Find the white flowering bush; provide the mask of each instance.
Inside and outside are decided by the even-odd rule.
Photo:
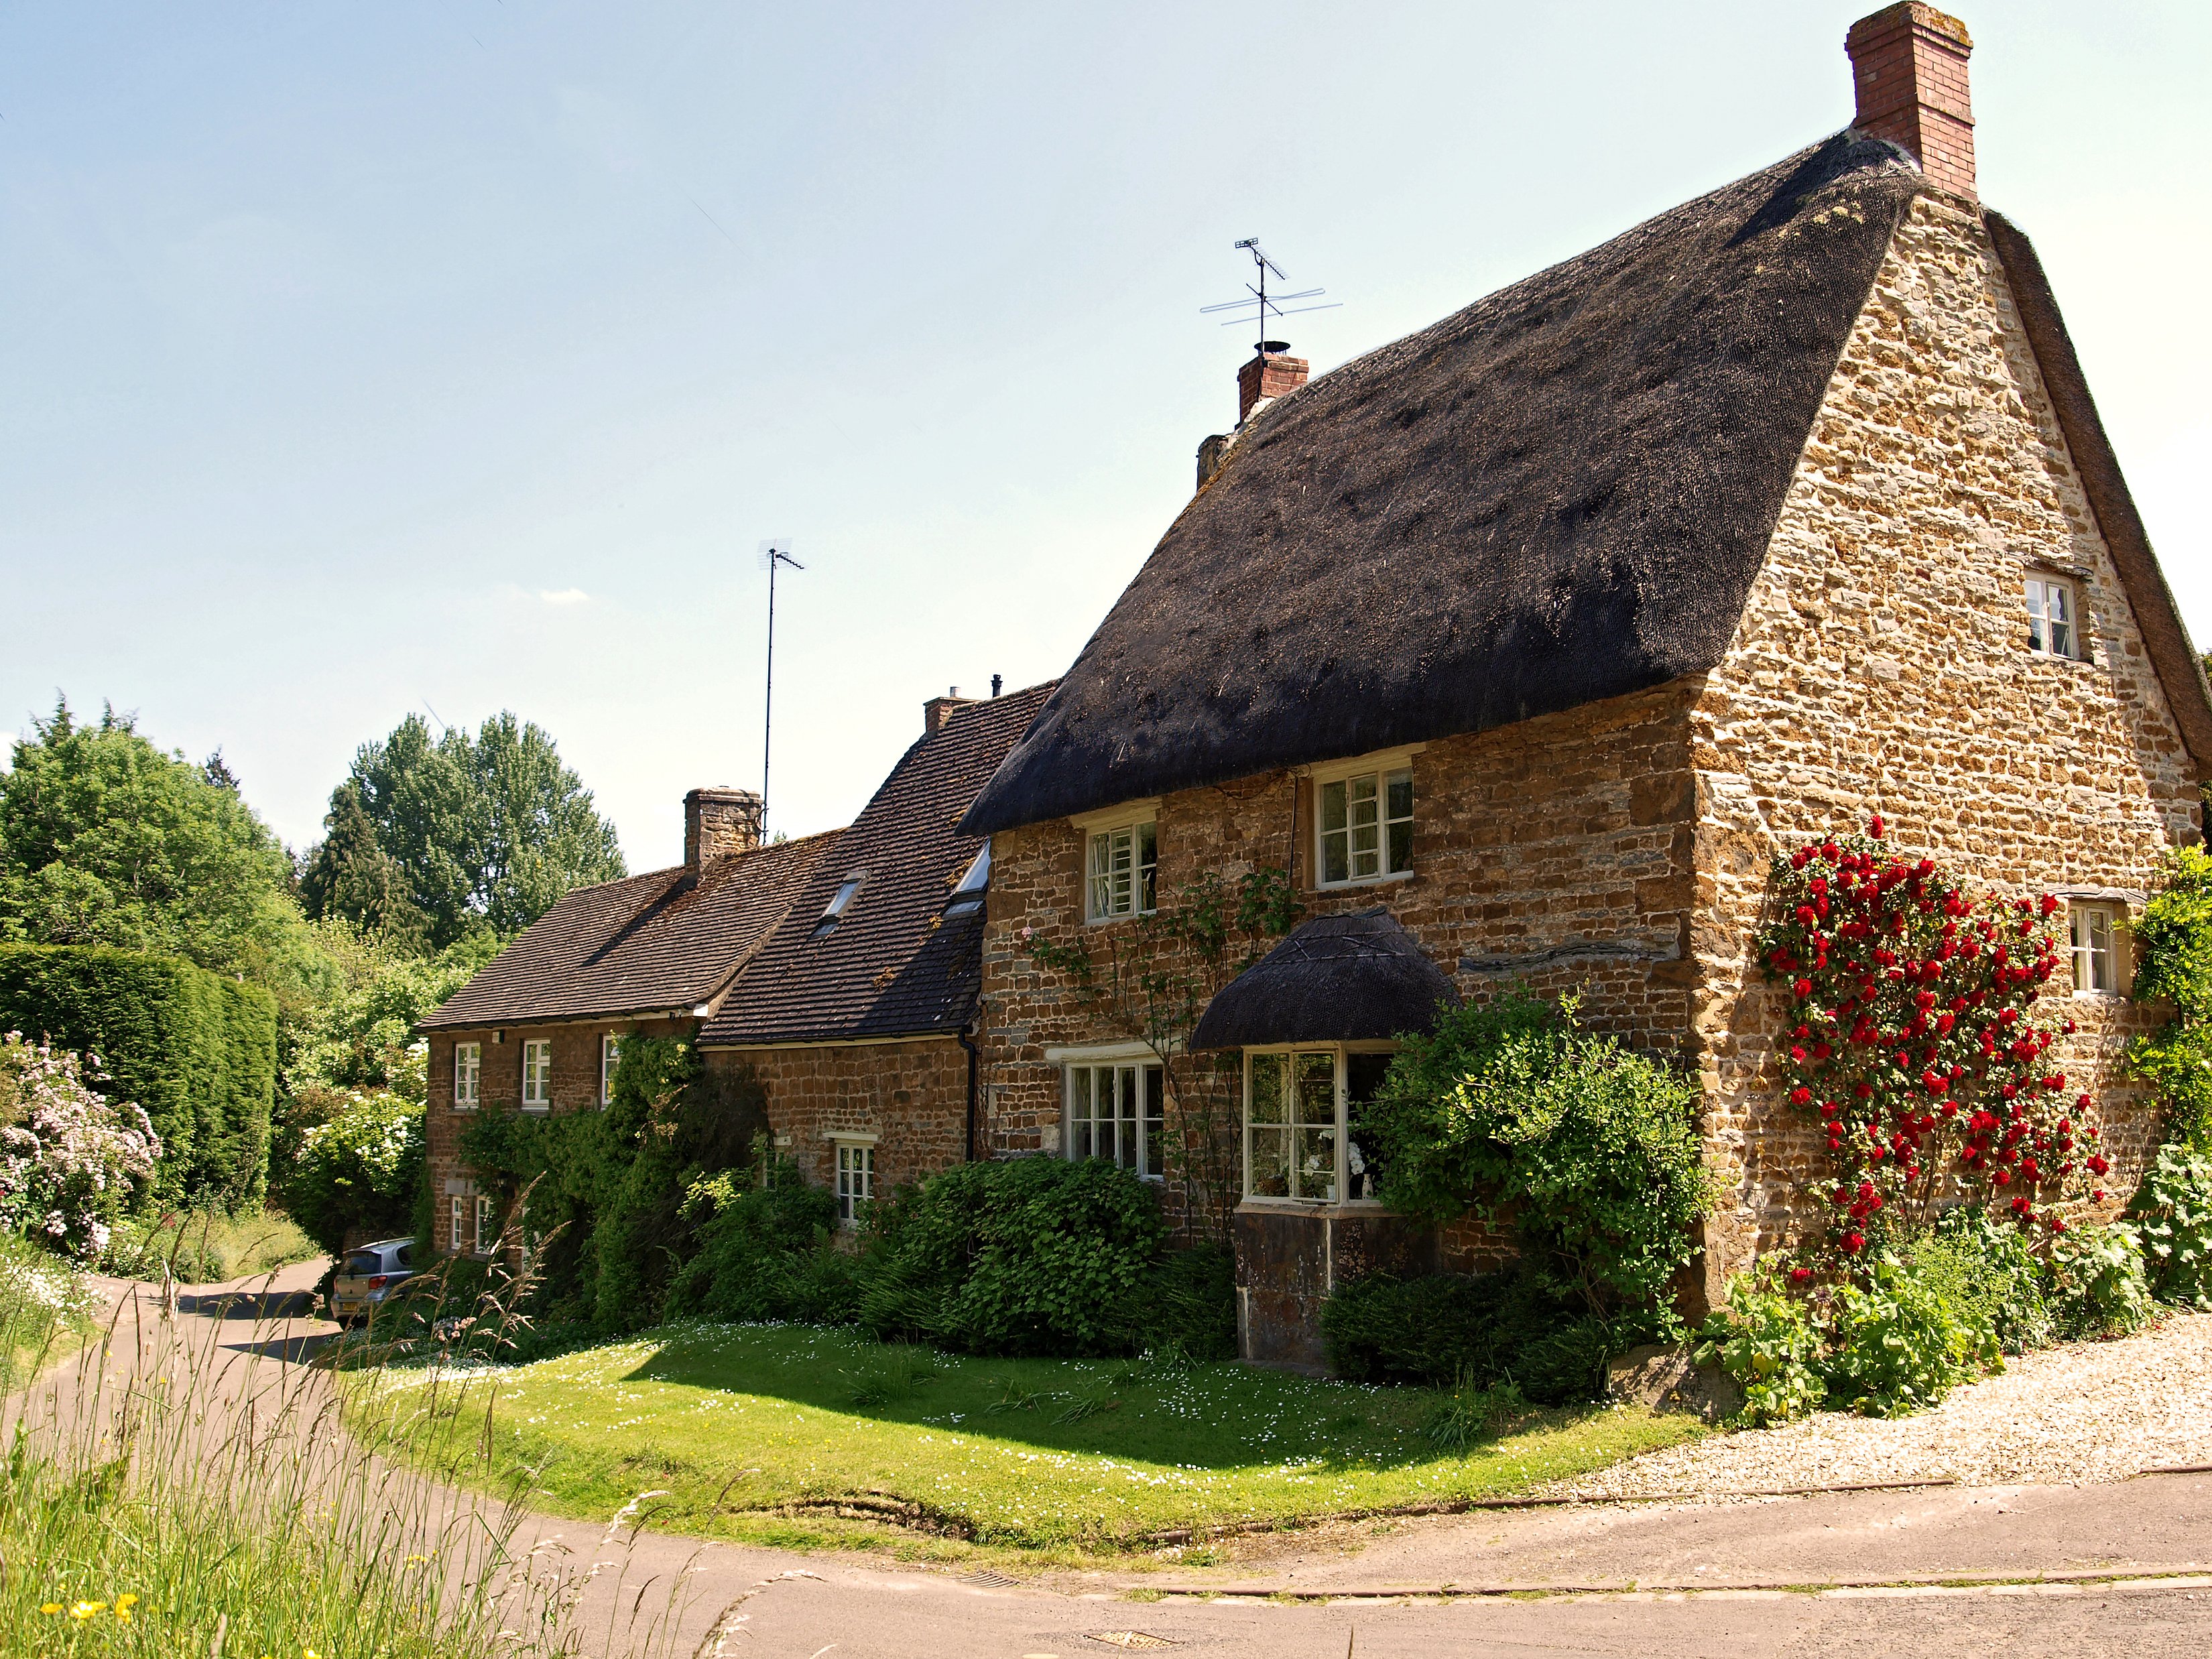
[[[283,1173],[281,1194],[286,1211],[308,1236],[333,1255],[343,1249],[349,1235],[389,1236],[404,1232],[412,1221],[415,1201],[425,1176],[424,1107],[386,1089],[332,1091],[320,1104],[328,1115],[302,1133],[291,1167]]]
[[[100,1256],[137,1183],[149,1180],[162,1148],[146,1113],[135,1103],[109,1101],[96,1091],[87,1079],[99,1079],[96,1056],[88,1066],[74,1053],[28,1041],[11,1031],[0,1039],[0,1230],[20,1234],[54,1249],[89,1261]]]

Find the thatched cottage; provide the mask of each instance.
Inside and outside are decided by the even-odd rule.
[[[1690,1066],[1703,1083],[1705,1139],[1729,1194],[1705,1243],[1708,1291],[1791,1225],[1790,1164],[1808,1151],[1771,1086],[1778,1011],[1748,955],[1774,850],[1883,812],[1900,839],[1985,882],[2056,890],[2087,937],[2120,938],[2166,850],[2199,837],[2200,785],[2212,772],[2212,699],[2027,237],[1977,197],[1965,27],[1918,3],[1889,7],[1849,32],[1858,106],[1852,126],[1315,380],[1279,349],[1245,365],[1240,427],[1201,451],[1201,484],[965,817],[994,857],[980,1018],[991,1150],[1108,1156],[1176,1184],[1154,1128],[1172,1065],[1052,964],[1079,947],[1097,957],[1192,881],[1279,870],[1310,918],[1196,1036],[1232,1057],[1243,1120],[1227,1126],[1248,1357],[1312,1364],[1318,1300],[1347,1270],[1409,1249],[1451,1265],[1474,1242],[1405,1238],[1364,1193],[1353,1128],[1395,1030],[1424,1018],[1441,988],[1472,997],[1509,980],[1581,995],[1586,1016]],[[2121,1174],[2144,1155],[2149,1117],[2116,1061],[2137,1020],[2107,959],[2080,956],[2069,1070],[2097,1077]]]

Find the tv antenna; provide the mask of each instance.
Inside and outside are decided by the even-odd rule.
[[[1201,314],[1250,309],[1248,314],[1230,317],[1221,324],[1222,327],[1257,321],[1264,337],[1270,319],[1312,311],[1340,307],[1342,301],[1284,308],[1284,301],[1315,299],[1325,294],[1323,287],[1270,295],[1267,288],[1269,276],[1286,285],[1287,276],[1261,246],[1256,238],[1248,238],[1233,244],[1236,250],[1249,252],[1256,268],[1256,283],[1247,283],[1248,295],[1239,300],[1200,307]],[[1287,343],[1263,338],[1255,343],[1255,354],[1264,357],[1269,350],[1287,351]]]
[[[792,555],[793,542],[787,538],[772,538],[759,543],[759,562],[769,574],[768,641],[761,809],[762,837],[765,842],[769,799],[770,744],[772,732],[773,662],[775,583],[779,566],[785,565],[801,571],[805,568]]]

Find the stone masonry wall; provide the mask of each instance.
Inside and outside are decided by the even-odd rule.
[[[1685,682],[1488,732],[1437,740],[1414,757],[1414,872],[1406,878],[1324,891],[1313,884],[1312,783],[1283,771],[1166,797],[1158,812],[1161,902],[1210,868],[1231,882],[1258,865],[1288,866],[1308,916],[1386,906],[1473,999],[1517,978],[1548,994],[1579,991],[1589,1022],[1668,1053],[1685,1047],[1691,1018],[1690,922],[1694,794],[1688,763],[1688,714],[1698,687]],[[1046,1059],[1047,1048],[1127,1040],[1138,1033],[1113,1029],[1031,955],[1024,930],[1103,953],[1109,936],[1133,933],[1131,923],[1085,924],[1082,915],[1083,836],[1063,820],[997,836],[984,957],[983,1078],[992,1147],[1001,1153],[1061,1149],[1061,1072]],[[1461,1243],[1471,1261],[1493,1249],[1470,1231]],[[1170,1187],[1170,1212],[1179,1215],[1182,1194]]]
[[[1747,961],[1772,853],[1882,811],[1893,842],[1983,884],[2024,890],[2142,897],[2165,849],[2198,836],[2197,783],[2068,453],[1998,263],[1978,219],[1949,199],[1923,195],[1898,234],[1828,392],[1735,640],[1691,710],[1696,773],[1696,1051],[1707,1103],[1709,1150],[1726,1175],[1730,1200],[1709,1232],[1705,1291],[1804,1219],[1796,1198],[1820,1142],[1780,1101],[1771,1067],[1782,1006]],[[2069,1075],[2088,1076],[2104,1108],[2115,1203],[2131,1192],[2156,1127],[2147,1101],[2118,1071],[2124,1042],[2160,1018],[2115,995],[2074,996],[2057,987],[2081,1029],[2061,1062]],[[2073,576],[2084,599],[2090,660],[2060,660],[2029,651],[2022,582],[2038,568]]]
[[[968,1055],[954,1037],[938,1037],[894,1042],[796,1045],[770,1048],[709,1049],[705,1057],[711,1068],[749,1068],[763,1087],[771,1132],[811,1184],[833,1186],[836,1166],[832,1133],[875,1134],[874,1182],[878,1196],[965,1159]]]
[[[483,1106],[514,1109],[520,1098],[523,1045],[526,1041],[550,1040],[554,1045],[550,1085],[551,1112],[556,1115],[599,1107],[601,1041],[606,1035],[688,1036],[696,1030],[696,1021],[623,1019],[435,1032],[429,1036],[426,1127],[428,1173],[434,1208],[434,1247],[441,1252],[453,1252],[449,1200],[453,1194],[475,1194],[474,1176],[460,1156],[458,1139],[474,1113],[453,1109],[453,1048],[457,1042],[475,1042],[483,1045],[479,1097]]]

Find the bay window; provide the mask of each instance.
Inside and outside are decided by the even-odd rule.
[[[1389,1047],[1311,1044],[1245,1051],[1244,1195],[1249,1199],[1323,1203],[1376,1199],[1381,1172],[1364,1120],[1389,1068]]]

